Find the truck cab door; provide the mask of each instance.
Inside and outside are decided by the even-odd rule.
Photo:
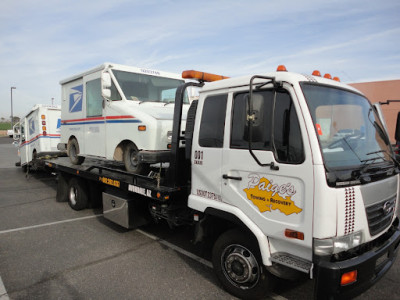
[[[306,133],[307,133],[295,94],[287,90],[277,91],[270,89],[255,91],[252,98],[253,103],[251,140],[249,136],[248,91],[236,89],[232,91],[232,112],[228,114],[226,130],[226,141],[223,151],[222,174],[222,197],[223,201],[241,209],[264,233],[268,237],[272,254],[279,252],[286,252],[311,261],[313,201],[313,168],[310,148]],[[303,233],[304,240],[285,237],[285,230],[291,230]],[[251,142],[252,154],[249,150],[249,142]]]
[[[86,120],[84,128],[85,132],[84,136],[85,138],[85,153],[94,156],[105,157],[106,142],[105,138],[105,119],[103,111],[103,99],[101,93],[101,80],[97,72],[89,75],[84,78],[84,94],[86,106]]]
[[[193,138],[191,162],[192,168],[192,193],[199,202],[216,201],[222,201],[221,194],[221,168],[222,162],[225,120],[228,94],[221,92],[220,94],[206,95],[199,100],[196,116],[201,116],[196,118],[196,123]]]

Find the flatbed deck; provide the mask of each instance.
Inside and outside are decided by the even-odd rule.
[[[151,172],[149,176],[134,174],[125,171],[123,165],[124,164],[97,159],[90,159],[86,158],[84,163],[80,165],[75,165],[71,163],[68,157],[59,157],[54,159],[45,160],[46,167],[53,169],[56,173],[65,175],[66,174],[77,176],[98,184],[102,184],[113,187],[123,192],[134,193],[160,201],[172,200],[186,192],[186,187],[170,187],[162,185],[163,180],[161,177],[156,175],[160,173]]]

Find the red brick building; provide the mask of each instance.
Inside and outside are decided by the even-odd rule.
[[[379,81],[373,82],[355,83],[349,84],[360,91],[373,103],[379,102],[383,102],[389,100],[400,100],[400,80],[390,80],[386,81]],[[395,142],[394,138],[394,134],[396,123],[397,114],[400,110],[400,103],[393,103],[381,106],[389,132],[389,136],[393,144]]]

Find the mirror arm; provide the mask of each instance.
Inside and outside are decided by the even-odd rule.
[[[276,84],[278,83],[275,81],[275,77],[270,77],[264,76],[256,75],[251,78],[249,91],[248,106],[249,108],[247,116],[248,128],[248,143],[249,151],[251,155],[257,163],[259,166],[266,167],[270,167],[271,170],[279,170],[279,166],[274,163],[275,162],[267,163],[265,164],[260,162],[260,161],[255,154],[252,147],[252,122],[254,121],[255,117],[253,113],[253,99],[252,101],[253,93],[253,88],[254,80],[258,78],[260,79],[264,79],[269,80],[273,83],[274,89],[275,89],[281,86],[281,83]],[[261,87],[268,83],[270,82],[263,84],[262,83]]]

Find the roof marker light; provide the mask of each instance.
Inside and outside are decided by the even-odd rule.
[[[331,79],[332,79],[332,76],[328,73],[327,72],[324,76],[324,78]]]
[[[321,76],[321,75],[320,71],[316,70],[314,70],[312,74],[314,76],[322,77]]]
[[[220,80],[227,79],[230,77],[203,72],[192,70],[182,71],[182,78],[187,79],[196,79],[200,81],[207,82],[217,81]]]
[[[336,77],[333,78],[334,81],[340,82],[340,78],[336,76]]]
[[[276,71],[279,72],[283,72],[281,71],[286,72],[287,72],[287,70],[285,66],[284,65],[280,65],[278,66]]]

